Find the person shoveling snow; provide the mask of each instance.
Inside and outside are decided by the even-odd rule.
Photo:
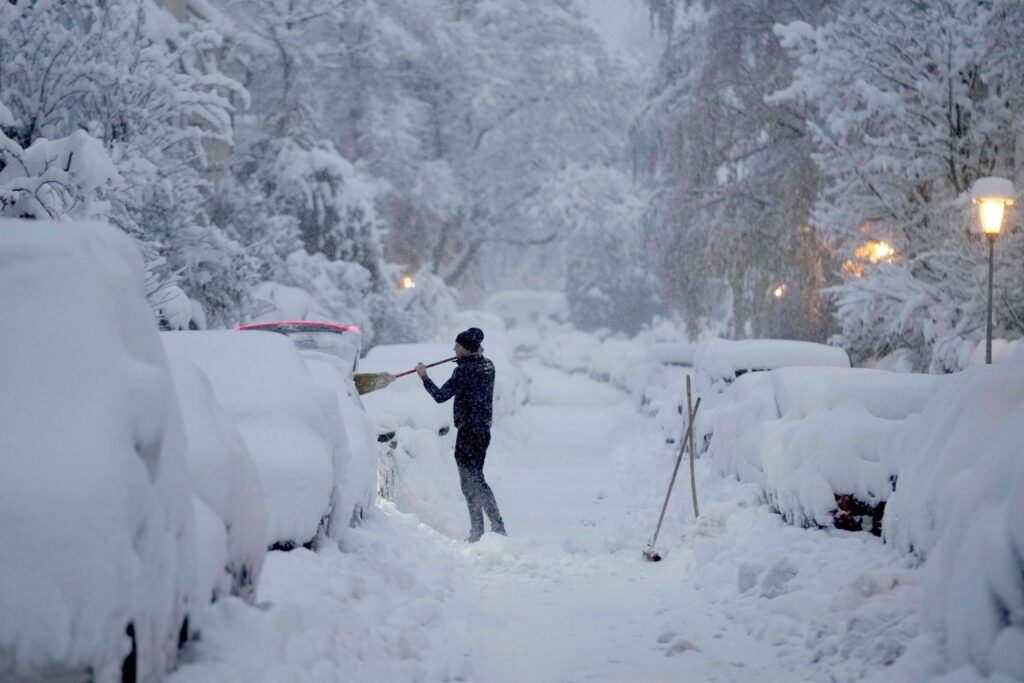
[[[451,378],[440,388],[428,377],[427,368],[421,361],[416,367],[417,374],[422,378],[425,390],[440,404],[454,397],[453,419],[457,432],[455,455],[463,493],[466,499],[470,518],[469,542],[477,542],[484,532],[483,513],[487,514],[493,532],[505,535],[505,528],[493,492],[484,478],[483,469],[486,454],[491,438],[490,430],[492,417],[495,374],[493,362],[483,356],[481,345],[485,334],[476,327],[460,332],[454,346],[457,367]]]

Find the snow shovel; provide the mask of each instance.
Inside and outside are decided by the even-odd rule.
[[[660,514],[655,533],[643,553],[643,557],[648,561],[657,562],[662,559],[654,548],[664,518],[679,468],[688,444],[691,443],[695,416],[702,400],[698,398],[689,415],[689,423],[686,432],[683,437],[675,466]]]
[[[395,375],[386,372],[380,373],[359,373],[352,375],[358,394],[362,395],[388,387],[393,382],[397,379],[415,373],[415,368]],[[425,366],[429,368],[444,364],[456,360],[457,357],[452,357],[444,360],[432,363]]]

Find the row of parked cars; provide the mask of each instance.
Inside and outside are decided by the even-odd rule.
[[[189,619],[200,606],[228,595],[255,602],[266,551],[312,545],[361,520],[376,499],[379,427],[364,408],[351,379],[360,355],[360,332],[351,326],[303,322],[254,325],[231,331],[158,332],[145,297],[143,262],[134,244],[119,231],[103,224],[0,221],[0,306],[7,322],[0,329],[0,463],[0,548],[0,681],[154,681],[174,665],[179,647],[190,637]]]

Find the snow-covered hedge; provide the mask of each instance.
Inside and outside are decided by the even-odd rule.
[[[314,379],[294,344],[285,335],[258,331],[214,331],[210,332],[168,332],[161,335],[168,352],[186,357],[200,367],[209,379],[216,397],[240,430],[257,470],[264,495],[270,543],[288,546],[310,542],[319,534],[329,533],[333,523],[348,524],[350,511],[335,509],[336,489],[342,486],[344,454],[348,448],[342,423],[338,418],[339,406],[333,391]]]
[[[90,681],[120,680],[121,664],[134,645],[125,632],[130,625],[134,633],[139,680],[156,680],[175,662],[179,632],[190,604],[195,557],[194,519],[185,461],[185,439],[168,366],[143,289],[143,262],[132,241],[119,231],[101,224],[0,220],[0,354],[0,644],[0,680],[22,675],[37,681],[40,671],[91,671]]]

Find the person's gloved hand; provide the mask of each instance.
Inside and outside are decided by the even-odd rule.
[[[427,378],[427,370],[425,365],[420,361],[416,366],[415,370],[417,374],[421,378]]]

